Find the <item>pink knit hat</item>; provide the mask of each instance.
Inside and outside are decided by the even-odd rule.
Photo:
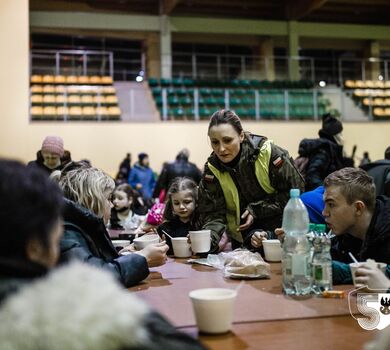
[[[61,157],[63,156],[64,152],[63,140],[61,137],[55,136],[47,136],[44,140],[42,144],[41,151],[44,151],[53,153],[58,155]]]

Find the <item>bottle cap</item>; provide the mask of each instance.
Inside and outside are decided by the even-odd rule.
[[[316,231],[316,224],[312,223],[310,223],[309,226],[309,232]]]
[[[294,189],[290,189],[290,197],[293,198],[298,198],[300,195],[300,190],[298,189],[292,188]]]
[[[324,224],[317,224],[316,226],[316,230],[317,232],[321,232],[326,233],[326,225]]]

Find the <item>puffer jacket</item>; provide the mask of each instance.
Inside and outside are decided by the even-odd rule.
[[[200,350],[205,349],[199,342],[189,336],[178,331],[158,313],[154,312],[141,300],[121,287],[109,274],[87,265],[77,262],[55,270],[47,276],[30,280],[28,287],[24,288],[20,286],[19,290],[7,295],[0,307],[0,349],[15,350],[52,350],[75,349],[114,350]]]
[[[169,187],[173,180],[177,177],[187,177],[193,180],[198,184],[200,180],[202,175],[200,171],[196,166],[196,165],[188,161],[187,157],[181,156],[183,157],[178,157],[175,161],[164,166],[158,179],[153,195],[154,198],[157,198],[163,189],[167,191]]]
[[[371,176],[373,177],[375,183],[376,189],[376,196],[383,195],[390,196],[390,160],[384,159],[385,160],[380,160],[361,166],[360,167],[364,170]]]
[[[266,137],[251,134],[247,134],[241,146],[241,154],[237,165],[233,168],[224,165],[213,152],[208,159],[199,187],[199,199],[198,208],[200,219],[203,225],[203,229],[210,229],[212,233],[212,251],[217,250],[219,241],[226,228],[226,204],[221,185],[208,166],[208,161],[221,172],[229,172],[238,190],[240,202],[240,215],[247,209],[256,220],[252,227],[272,232],[276,228],[281,226],[283,210],[289,198],[289,192],[291,188],[298,188],[302,191],[304,187],[304,181],[295,167],[287,151],[274,144],[271,147],[271,157],[269,163],[269,177],[271,185],[277,192],[269,194],[261,187],[255,173],[255,164],[262,146],[267,139]],[[245,246],[250,246],[250,233],[242,233]]]
[[[136,253],[123,256],[119,256],[112,244],[102,219],[97,216],[87,209],[69,200],[65,200],[64,223],[64,233],[60,243],[60,263],[67,262],[76,259],[109,271],[126,287],[135,285],[147,277],[149,273],[147,262],[144,257]]]
[[[385,196],[379,196],[376,200],[376,204],[374,212],[364,240],[361,244],[359,252],[354,254],[359,261],[365,261],[368,259],[373,259],[378,262],[383,262],[389,265],[390,261],[390,198]],[[350,246],[344,243],[343,247],[345,251],[341,252],[332,252],[332,258],[337,258],[341,261],[334,262],[333,267],[333,275],[334,283],[352,283],[352,278],[349,265],[352,261],[346,253],[349,251],[353,252],[355,250],[356,244],[351,243]],[[336,257],[336,253],[340,253]],[[353,242],[356,242],[356,238]]]
[[[327,175],[343,167],[343,155],[342,153],[343,147],[332,141],[324,137],[320,137],[319,139],[303,139],[299,145],[299,156],[310,158],[306,168],[305,185],[305,190],[307,191],[312,190],[323,184],[323,181]]]

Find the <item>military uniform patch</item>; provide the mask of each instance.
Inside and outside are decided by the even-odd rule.
[[[282,165],[284,161],[283,160],[280,156],[278,157],[273,161],[273,165],[278,168],[280,168]]]

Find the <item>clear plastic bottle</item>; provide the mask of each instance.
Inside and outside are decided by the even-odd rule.
[[[313,284],[313,289],[316,293],[320,293],[325,290],[332,290],[332,259],[330,253],[330,249],[331,245],[330,238],[326,234],[326,226],[321,224],[316,225],[316,229],[318,236],[313,240],[314,252],[312,262]]]
[[[310,294],[312,285],[312,279],[310,259],[310,252],[311,246],[306,235],[309,227],[309,218],[307,210],[303,203],[299,197],[300,193],[299,189],[290,189],[290,199],[284,209],[282,226],[285,233],[285,237],[283,245],[282,263],[283,285],[284,293],[288,295],[303,295]]]

